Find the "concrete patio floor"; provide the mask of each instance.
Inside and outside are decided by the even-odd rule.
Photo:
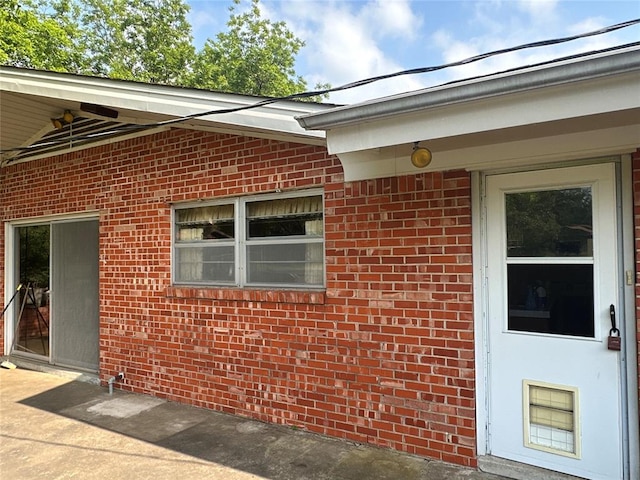
[[[153,397],[116,391],[110,396],[107,388],[53,374],[18,368],[14,370],[0,369],[0,433],[2,449],[0,457],[0,478],[13,480],[30,479],[186,479],[245,480],[254,479],[287,480],[497,480],[501,477],[392,451],[325,437],[292,429],[169,402]]]

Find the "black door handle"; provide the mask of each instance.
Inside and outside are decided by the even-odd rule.
[[[611,324],[612,328],[611,329],[612,331],[616,331],[618,330],[616,327],[616,319],[615,306],[612,304],[611,303],[609,312],[610,314]]]

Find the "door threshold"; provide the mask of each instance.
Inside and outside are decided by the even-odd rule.
[[[498,475],[516,480],[584,480],[583,477],[579,477],[518,462],[488,455],[478,457],[478,469],[484,472]]]
[[[37,361],[32,359],[28,359],[22,358],[16,355],[12,355],[9,360],[19,368],[51,374],[75,381],[80,381],[97,385],[100,384],[98,373],[75,370]]]

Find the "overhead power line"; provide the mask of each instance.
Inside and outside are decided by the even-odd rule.
[[[533,42],[477,55],[461,60],[435,66],[410,69],[357,81],[338,87],[326,90],[331,92],[344,90],[366,85],[378,81],[401,76],[426,73],[454,67],[461,66],[480,61],[495,56],[515,52],[521,50],[554,45],[568,42],[580,39],[604,34],[640,23],[640,19],[634,19],[589,32],[561,38]],[[560,61],[565,59],[557,59]]]
[[[108,135],[136,130],[148,129],[179,124],[194,119],[206,116],[233,113],[258,108],[283,101],[296,100],[319,96],[360,87],[384,80],[403,76],[427,73],[470,64],[492,57],[527,49],[556,45],[580,39],[601,35],[632,26],[640,24],[640,18],[619,23],[588,32],[565,37],[543,40],[497,50],[477,55],[464,59],[439,65],[409,69],[359,80],[335,87],[304,92],[278,97],[269,97],[251,104],[235,107],[210,110],[160,122],[122,126],[97,134],[80,135],[70,138],[75,142],[87,141]],[[38,143],[28,146],[0,150],[0,154],[62,144],[68,142],[69,138],[48,142]],[[591,54],[595,52],[588,52],[567,57],[555,59],[545,63],[555,63]],[[639,45],[640,41],[630,44],[614,47],[604,51]]]
[[[464,65],[480,61],[495,56],[515,52],[521,50],[559,44],[593,36],[605,34],[640,23],[640,19],[634,19],[592,31],[571,36],[528,43],[477,55],[461,60],[435,66],[422,67],[404,70],[393,73],[376,76],[356,81],[336,87],[298,93],[280,97],[272,97],[253,104],[234,108],[213,110],[153,124],[153,126],[160,126],[169,125],[200,117],[214,114],[231,113],[255,108],[283,101],[308,98],[351,89],[388,79],[402,76],[426,73]],[[565,59],[557,59],[561,61]]]

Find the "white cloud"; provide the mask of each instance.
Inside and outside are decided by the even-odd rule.
[[[608,22],[604,18],[600,17],[590,17],[582,20],[576,23],[567,26],[568,33],[572,35],[579,34],[586,32],[595,31],[607,26]]]
[[[438,30],[432,37],[433,41],[441,50],[445,63],[449,63],[462,60],[479,54],[480,52],[478,41],[474,42],[470,42],[467,40],[456,40],[451,33],[443,30]]]
[[[546,21],[554,17],[556,13],[556,8],[558,4],[558,0],[518,0],[519,8],[528,13],[533,20],[540,21]]]
[[[496,0],[491,2],[479,2],[475,4],[474,15],[470,22],[475,28],[476,36],[469,36],[469,32],[461,32],[454,30],[440,30],[432,36],[433,41],[440,47],[443,60],[447,63],[466,59],[477,55],[535,42],[569,35],[568,28],[559,18],[557,0],[518,0],[517,2]],[[531,48],[511,53],[505,53],[459,67],[449,69],[442,73],[443,80],[448,80],[473,77],[538,63],[562,56],[569,52],[579,51],[580,46],[568,46]],[[579,32],[586,31],[580,27]]]
[[[385,35],[402,38],[414,38],[422,24],[422,19],[413,13],[409,0],[377,0],[366,3],[359,16],[363,21],[369,24],[372,35],[376,37]]]
[[[346,83],[416,67],[431,66],[463,59],[483,53],[541,40],[561,37],[593,30],[614,23],[610,18],[617,9],[603,7],[597,2],[568,2],[557,0],[484,0],[462,1],[400,0],[260,0],[262,14],[273,21],[284,20],[291,31],[307,43],[299,53],[296,68],[312,89],[316,83],[330,83],[335,87]],[[464,66],[423,75],[402,76],[332,95],[330,101],[337,103],[349,103],[417,89],[455,79],[470,77],[527,65],[578,52],[603,48],[634,40],[632,29],[551,47],[530,49],[494,57]],[[219,1],[190,1],[198,10],[189,16],[195,30],[209,27],[212,36],[224,28],[231,0]],[[614,4],[629,7],[630,3],[620,0]],[[241,8],[248,8],[250,1],[244,0]]]
[[[306,45],[300,55],[305,64],[308,73],[305,77],[310,85],[327,82],[336,87],[353,81],[398,71],[403,68],[381,49],[382,38],[387,37],[409,36],[413,33],[410,27],[421,20],[411,12],[407,0],[391,1],[377,0],[373,2],[278,2],[287,23],[297,36],[305,40]],[[390,82],[374,84],[365,88],[359,88],[331,95],[330,101],[338,103],[350,103],[399,91],[420,88],[421,84],[410,78],[395,79],[390,87]]]

